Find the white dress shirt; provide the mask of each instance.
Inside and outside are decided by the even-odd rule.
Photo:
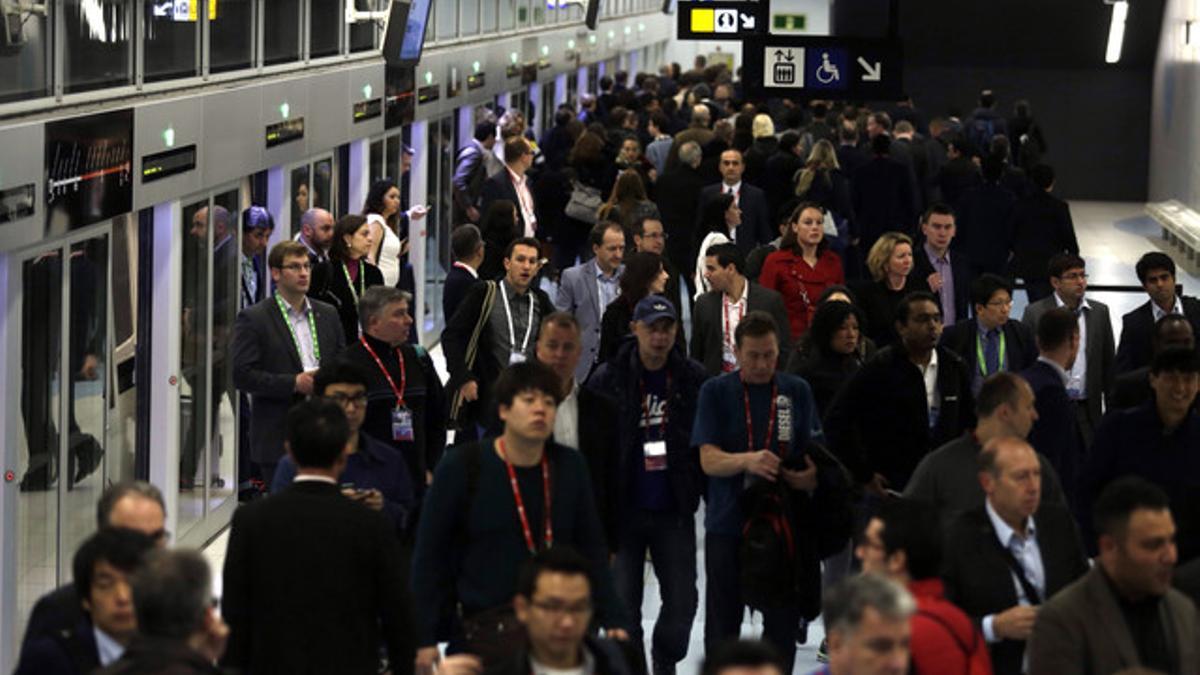
[[[989,500],[985,500],[985,509],[995,531],[1001,546],[1010,551],[1017,562],[1021,566],[1026,578],[1040,596],[1045,597],[1045,572],[1039,545],[1037,541],[1035,521],[1031,515],[1026,522],[1026,536],[1022,537],[1002,519],[992,506]],[[1025,606],[1040,604],[1039,599],[1027,597],[1015,572],[1010,571],[1010,578],[1015,587],[1018,604]],[[987,642],[999,642],[993,627],[995,614],[984,617],[981,625]]]
[[[1091,309],[1085,297],[1081,302],[1077,318],[1080,335],[1080,342],[1077,356],[1069,373],[1069,380],[1067,384],[1068,395],[1074,400],[1087,399],[1087,314]],[[1057,308],[1067,306],[1055,291],[1054,296]]]
[[[95,638],[100,665],[102,667],[106,667],[120,659],[126,648],[95,625],[93,627],[93,633]]]
[[[1159,305],[1152,300],[1151,302],[1152,314],[1155,324],[1169,312],[1164,311]],[[1180,315],[1184,315],[1184,312],[1181,300],[1177,294],[1174,299],[1174,305],[1170,313]]]
[[[579,449],[578,415],[578,383],[573,380],[570,392],[557,407],[553,433],[555,442],[567,447]]]
[[[518,197],[519,206],[524,222],[524,231],[522,237],[533,237],[535,233],[537,220],[535,214],[533,198],[529,187],[526,175],[518,175],[506,166],[506,170]]]

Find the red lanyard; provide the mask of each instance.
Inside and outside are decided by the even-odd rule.
[[[406,365],[400,348],[396,346],[396,353],[399,364],[401,379],[399,389],[378,356],[364,336],[360,336],[360,342],[373,358],[395,394],[398,408],[405,407],[403,395],[406,388]]]
[[[537,550],[514,468],[507,458],[506,448],[503,438],[497,438],[497,444],[501,457],[505,463],[518,514],[527,546],[531,554],[536,554]],[[553,532],[551,518],[551,487],[549,471],[549,465],[545,450],[543,450],[541,461],[545,505],[544,514],[544,542],[547,549],[553,546]]]
[[[744,318],[745,308],[740,299],[735,303],[730,303],[724,293],[722,293],[723,313],[723,338],[732,353],[735,342],[733,333],[734,329],[729,317],[730,314],[729,309],[732,305],[737,305],[738,309],[738,320],[739,322]],[[746,284],[750,283],[747,279]]]
[[[778,392],[776,383],[772,381],[772,389],[768,421],[767,432],[764,438],[764,446],[769,448],[777,411],[777,402]],[[746,426],[747,442],[749,452],[755,452],[753,441],[754,439],[749,397],[747,384],[743,381],[743,388]]]
[[[663,414],[660,423],[660,435],[658,440],[666,441],[666,429],[668,417],[668,403],[671,397],[671,374],[669,370],[666,373],[666,393],[663,404]],[[647,397],[645,389],[644,378],[639,378],[639,384],[640,394],[642,403],[644,424],[643,430],[649,427],[651,412],[647,401]],[[647,432],[643,431],[644,436]]]

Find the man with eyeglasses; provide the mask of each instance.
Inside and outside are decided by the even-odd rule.
[[[401,454],[381,441],[365,433],[362,429],[368,402],[368,375],[357,365],[340,359],[319,369],[314,379],[314,394],[340,405],[345,413],[352,439],[345,465],[338,479],[342,493],[348,498],[362,503],[370,509],[383,512],[391,518],[399,535],[405,531],[416,503],[412,479]],[[272,494],[283,492],[294,480],[297,469],[292,457],[286,456],[280,460],[271,489]]]
[[[657,217],[643,217],[633,224],[631,234],[636,252],[652,252],[662,257],[663,270],[669,275],[663,294],[679,309],[681,295],[679,283],[680,277],[680,271],[665,255],[667,236],[663,222]]]
[[[313,376],[321,365],[332,360],[345,349],[345,337],[337,310],[329,304],[306,297],[312,275],[308,251],[301,243],[289,240],[275,244],[267,257],[276,292],[240,312],[234,326],[232,345],[234,386],[251,397],[250,432],[250,458],[265,485],[272,486],[275,468],[283,456],[284,420],[288,408],[299,399],[313,393]]]
[[[970,299],[974,309],[974,320],[964,319],[952,326],[945,327],[939,342],[962,358],[970,372],[972,393],[977,395],[985,379],[998,372],[1019,372],[1034,362],[1038,356],[1033,333],[1030,327],[1009,318],[1012,307],[1012,284],[1001,276],[985,273],[970,283]]]
[[[1104,409],[1104,398],[1112,389],[1115,378],[1115,345],[1108,306],[1102,303],[1085,298],[1087,278],[1084,260],[1075,254],[1059,254],[1051,258],[1048,269],[1053,294],[1028,306],[1021,321],[1036,332],[1039,319],[1047,312],[1056,307],[1065,307],[1075,314],[1079,327],[1080,338],[1079,353],[1082,358],[1077,358],[1068,373],[1067,393],[1075,404],[1075,410],[1085,447],[1090,446]]]

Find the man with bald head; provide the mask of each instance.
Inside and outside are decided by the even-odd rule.
[[[308,252],[310,264],[314,267],[318,264],[328,260],[328,253],[332,242],[334,229],[334,218],[329,211],[319,208],[312,208],[304,212],[301,218],[301,230],[294,239],[304,245]]]
[[[1031,634],[1040,605],[1089,569],[1077,528],[1071,514],[1060,506],[1042,502],[1042,465],[1030,444],[1016,437],[1004,436],[991,439],[979,454],[978,480],[986,496],[984,504],[961,515],[951,526],[946,535],[943,579],[947,598],[979,623],[990,649],[995,675],[1016,675],[1026,672],[1025,644]]]

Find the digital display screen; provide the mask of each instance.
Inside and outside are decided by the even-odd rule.
[[[486,86],[486,80],[485,73],[470,74],[467,79],[467,86],[469,90],[480,88]]]
[[[440,95],[440,87],[436,84],[418,88],[418,103],[424,104],[438,100]]]
[[[45,148],[47,224],[55,232],[74,229],[98,222],[132,210],[133,162],[133,109],[126,109],[105,113],[49,122],[45,125]]]
[[[0,223],[6,223],[34,215],[35,199],[35,184],[27,184],[17,187],[0,190]]]
[[[195,145],[189,145],[184,147],[142,157],[142,183],[148,183],[191,170],[196,167],[197,155],[197,149]]]
[[[412,122],[415,116],[416,99],[414,67],[410,66],[394,65],[388,64],[385,73],[385,128],[392,129]]]
[[[285,143],[303,138],[304,134],[304,118],[299,118],[277,122],[266,127],[266,145],[268,148],[277,146]]]
[[[427,22],[432,0],[413,0],[407,17],[405,30],[400,49],[400,61],[414,64],[420,60],[423,46]]]
[[[353,104],[353,120],[355,123],[379,117],[382,115],[383,105],[382,99],[374,98],[369,100],[360,102]]]

